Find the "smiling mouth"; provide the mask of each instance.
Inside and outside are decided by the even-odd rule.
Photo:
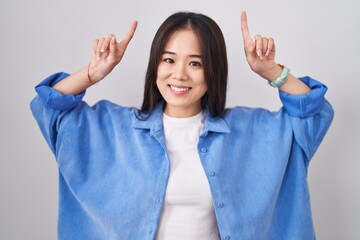
[[[190,87],[177,87],[169,84],[169,86],[173,91],[181,93],[179,92],[186,92],[190,90],[192,88]]]

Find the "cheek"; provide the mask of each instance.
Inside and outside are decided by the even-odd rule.
[[[163,79],[167,78],[168,72],[166,69],[166,67],[165,67],[160,64],[158,67],[157,72],[157,79],[161,80],[165,80]]]
[[[202,95],[203,97],[206,93],[208,89],[208,88],[206,84],[206,82],[202,87]]]
[[[204,89],[204,94],[207,92],[208,88],[205,82]]]
[[[163,88],[161,83],[163,82],[159,79],[159,76],[156,81],[156,85],[161,94],[162,94],[162,90]]]
[[[204,94],[207,92],[208,88],[207,83],[205,79],[203,72],[201,75],[200,73],[197,79],[199,79],[198,84],[199,89],[204,92]]]
[[[157,70],[157,75],[156,84],[159,90],[163,89],[162,88],[163,83],[164,84],[165,75],[164,70],[163,68],[159,66]]]
[[[201,82],[200,84],[200,81],[194,89],[194,92],[193,93],[196,98],[202,98],[206,93],[208,89],[206,82]]]

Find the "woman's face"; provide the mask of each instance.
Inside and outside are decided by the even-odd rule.
[[[195,33],[190,29],[184,29],[174,32],[171,36],[165,46],[164,51],[161,56],[161,60],[157,70],[157,78],[156,82],[159,90],[166,103],[164,111],[167,115],[174,117],[189,117],[195,115],[201,111],[201,99],[207,91],[207,85],[204,76],[204,71],[202,63],[202,55],[199,41]]]

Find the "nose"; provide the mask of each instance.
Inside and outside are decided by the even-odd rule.
[[[174,69],[173,75],[173,79],[179,80],[180,81],[184,81],[188,79],[187,68],[186,64],[182,63],[177,63]]]

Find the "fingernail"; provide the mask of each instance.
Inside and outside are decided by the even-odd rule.
[[[262,58],[260,57],[262,57],[262,53],[261,49],[258,49],[257,52],[258,57]]]
[[[111,44],[114,45],[116,43],[116,39],[114,35],[111,40]]]

